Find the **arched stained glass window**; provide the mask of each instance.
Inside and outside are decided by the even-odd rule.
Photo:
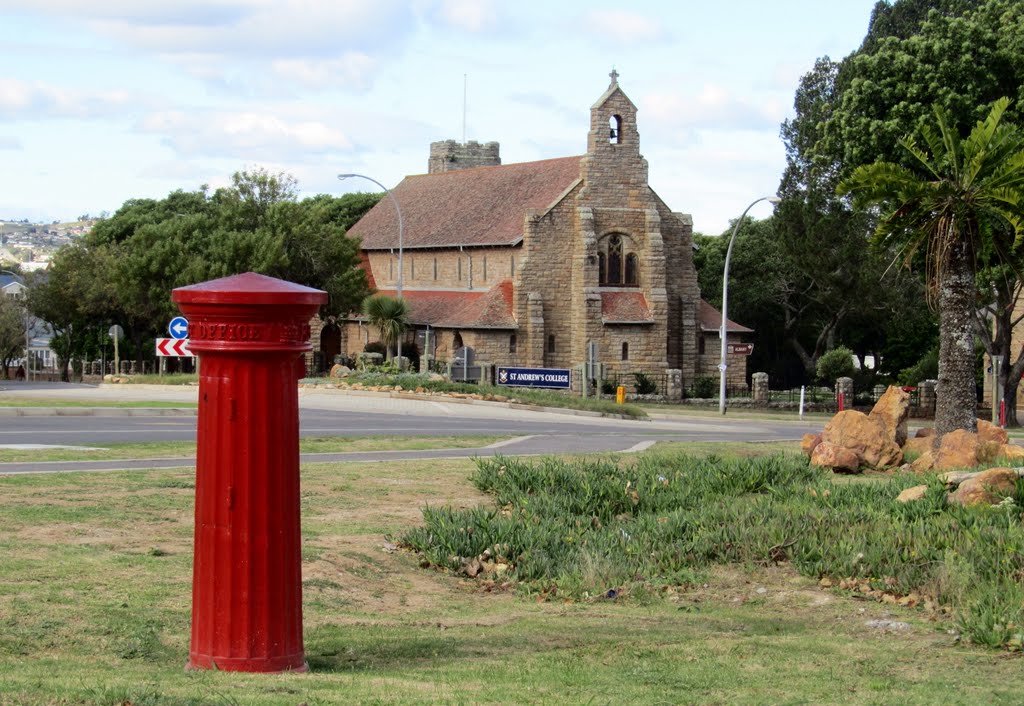
[[[638,260],[635,253],[630,253],[626,255],[625,264],[625,275],[624,282],[625,284],[634,286],[638,284]]]
[[[607,266],[607,285],[618,285],[622,283],[622,240],[620,236],[616,234],[610,237],[608,241]]]

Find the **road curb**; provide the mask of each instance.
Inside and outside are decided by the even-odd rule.
[[[411,400],[430,401],[439,403],[473,405],[478,405],[496,408],[525,411],[529,411],[585,417],[619,419],[631,421],[651,421],[651,416],[635,417],[628,415],[558,407],[550,407],[521,403],[506,402],[458,397],[444,395],[418,394],[408,391],[379,391],[300,384],[300,391],[305,390],[333,394]]]
[[[197,416],[198,408],[157,408],[135,407],[0,407],[0,417],[40,417],[57,416],[80,417],[87,416],[110,417],[180,416]]]

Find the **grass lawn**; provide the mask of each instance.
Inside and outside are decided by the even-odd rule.
[[[97,446],[90,450],[56,448],[50,449],[0,449],[0,462],[46,462],[87,459],[92,460],[159,459],[175,458],[194,459],[197,445],[193,442],[172,442],[125,443]],[[464,448],[476,448],[485,446],[512,437],[491,435],[476,436],[442,437],[433,436],[371,437],[305,437],[300,439],[300,453],[334,453]]]
[[[625,601],[542,601],[496,585],[421,567],[418,555],[389,549],[394,537],[422,525],[422,506],[471,507],[494,502],[469,481],[478,468],[468,459],[370,464],[313,464],[302,467],[304,619],[309,674],[251,675],[223,672],[184,672],[189,636],[193,476],[184,470],[0,477],[0,705],[115,704],[122,706],[209,704],[281,705],[461,703],[643,704],[969,704],[1014,702],[1024,690],[1024,671],[1015,655],[958,643],[947,631],[954,627],[940,615],[856,598],[800,576],[787,565],[713,567],[679,590]]]

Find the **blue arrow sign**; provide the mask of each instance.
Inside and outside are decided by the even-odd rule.
[[[188,332],[188,322],[186,318],[181,316],[179,316],[172,319],[168,327],[169,334],[175,339],[183,339],[187,338]]]

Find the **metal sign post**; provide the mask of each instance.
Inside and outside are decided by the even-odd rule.
[[[123,328],[119,325],[115,324],[108,329],[108,335],[114,339],[114,375],[120,375],[119,360],[119,340],[124,334]]]

